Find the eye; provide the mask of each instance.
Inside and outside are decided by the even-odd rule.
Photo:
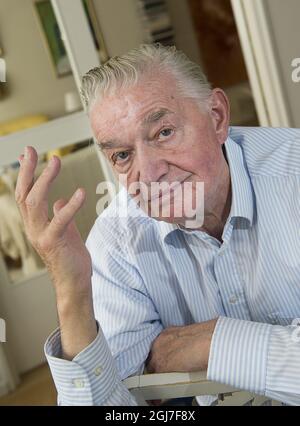
[[[172,134],[173,133],[173,129],[169,128],[164,128],[166,129],[162,129],[159,133],[159,137],[166,138]]]
[[[113,164],[120,163],[121,161],[121,163],[126,161],[129,155],[130,154],[126,151],[122,151],[117,153],[116,153],[112,155],[111,159],[112,159]]]

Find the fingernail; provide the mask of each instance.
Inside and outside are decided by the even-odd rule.
[[[53,156],[52,156],[49,161],[48,164],[51,166],[55,161],[55,157]]]
[[[75,193],[75,198],[78,199],[82,198],[82,195],[83,193],[81,189],[77,189],[77,191]]]
[[[25,147],[24,154],[24,156],[26,160],[29,159],[30,155],[30,151],[28,147]]]
[[[20,166],[21,164],[21,163],[24,157],[23,153],[22,155],[19,156],[18,159]]]

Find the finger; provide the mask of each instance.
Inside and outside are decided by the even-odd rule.
[[[29,223],[34,226],[36,230],[41,231],[45,226],[48,222],[48,198],[49,192],[53,182],[59,173],[61,164],[59,158],[54,156],[51,159],[41,174],[32,187],[27,196],[25,203],[27,210],[27,215]]]
[[[79,188],[73,195],[65,206],[63,206],[60,210],[56,212],[53,218],[48,227],[47,233],[51,234],[52,237],[57,238],[61,237],[73,219],[78,210],[81,208],[85,200],[86,195],[84,189]]]
[[[38,157],[36,150],[32,147],[25,147],[25,155],[19,157],[20,161],[20,168],[16,184],[15,194],[15,198],[17,202],[21,209],[22,213],[25,213],[24,204],[26,198],[29,192],[33,185],[34,181],[34,173],[36,166]]]
[[[53,211],[54,215],[58,213],[61,208],[65,206],[67,204],[67,200],[63,199],[60,199],[56,201],[53,206]]]
[[[68,202],[68,201],[64,199],[60,199],[56,201],[53,206],[53,211],[54,215],[58,213]],[[76,232],[76,225],[74,220],[71,220],[68,225],[66,229],[68,228],[69,229],[73,231],[71,232]]]

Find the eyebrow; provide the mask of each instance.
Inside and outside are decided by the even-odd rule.
[[[161,109],[154,111],[150,113],[143,119],[142,124],[144,126],[155,123],[162,119],[165,115],[173,114],[173,112],[165,108],[161,108]],[[116,140],[109,140],[107,141],[97,142],[97,147],[98,145],[101,150],[117,148],[123,146]]]
[[[97,141],[96,143],[98,147],[102,150],[116,148],[116,147],[120,147],[120,143],[118,143],[118,141],[113,140],[109,140],[107,141],[99,142]]]
[[[173,112],[165,108],[161,108],[161,109],[154,111],[149,114],[143,119],[142,124],[145,125],[153,124],[153,123],[157,122],[166,115],[173,114]]]

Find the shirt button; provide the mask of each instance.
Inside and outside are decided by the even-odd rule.
[[[235,296],[231,296],[229,300],[230,304],[235,304],[238,300],[239,299]]]
[[[95,368],[94,372],[95,376],[99,376],[102,372],[102,368],[99,366]]]
[[[84,381],[85,380],[79,379],[73,379],[73,381],[72,381],[75,387],[78,388],[83,388],[85,386]]]

